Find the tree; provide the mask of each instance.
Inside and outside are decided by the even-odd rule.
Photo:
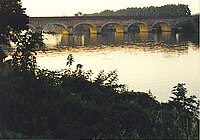
[[[28,25],[27,27],[28,21],[28,17],[25,13],[25,8],[22,8],[22,5],[21,0],[0,0],[0,20],[1,18],[0,25],[0,41],[5,41],[2,36],[8,35],[9,29],[8,27],[12,28],[15,31],[20,32],[22,30],[28,29]]]
[[[83,16],[84,14],[83,13],[79,11],[79,12],[73,15],[77,16]]]
[[[193,133],[196,132],[196,126],[198,123],[199,105],[199,101],[196,96],[192,96],[188,97],[186,95],[187,91],[185,87],[183,86],[186,85],[182,83],[181,85],[180,83],[176,86],[174,86],[172,92],[173,96],[171,97],[172,99],[171,104],[174,105],[174,109],[176,113],[176,118],[174,124],[181,130],[182,136],[185,139],[194,139]]]
[[[112,10],[105,10],[100,13],[98,14],[101,16],[113,16],[115,12]]]
[[[35,54],[36,56],[36,54],[35,50],[40,48],[44,46],[42,32],[33,32],[30,30],[25,30],[23,34],[17,33],[15,33],[11,30],[9,34],[9,39],[13,41],[17,46],[16,52],[13,54],[12,59],[13,57],[12,62],[15,69],[15,71],[21,71],[19,72],[29,71],[34,73],[37,66],[36,59]]]

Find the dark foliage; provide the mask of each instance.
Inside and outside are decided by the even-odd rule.
[[[190,16],[191,14],[191,12],[187,5],[181,4],[176,5],[172,4],[168,5],[165,5],[160,7],[156,7],[152,6],[148,7],[138,8],[134,7],[125,9],[121,9],[114,12],[115,11],[109,10],[105,10],[99,13],[89,14],[83,15],[86,16],[128,16],[145,17],[154,17],[152,18],[159,17],[183,17]]]
[[[28,29],[28,17],[25,13],[25,9],[23,8],[22,7],[21,0],[0,0],[0,42],[2,43],[6,43],[6,39],[3,37],[9,33],[10,26],[14,31],[20,32],[21,30]]]

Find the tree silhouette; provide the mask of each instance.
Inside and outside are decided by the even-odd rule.
[[[28,17],[25,13],[25,8],[22,8],[22,5],[21,0],[0,0],[0,33],[0,40],[2,40],[2,36],[5,35],[7,35],[9,30],[9,27],[13,29],[15,31],[20,32],[21,30],[28,29],[28,25],[27,27],[28,21]]]

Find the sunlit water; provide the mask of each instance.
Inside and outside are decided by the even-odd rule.
[[[118,83],[127,85],[129,90],[146,92],[151,91],[158,101],[164,102],[169,100],[171,95],[171,91],[177,83],[186,83],[186,87],[188,91],[187,95],[196,95],[199,99],[200,87],[200,50],[198,44],[192,43],[187,41],[177,35],[160,36],[146,35],[147,38],[138,36],[136,38],[124,37],[118,37],[110,35],[107,39],[102,37],[95,40],[95,38],[82,36],[73,36],[70,38],[63,40],[62,36],[50,37],[50,35],[47,42],[49,48],[58,48],[54,50],[44,52],[38,52],[37,59],[38,65],[42,68],[46,68],[50,70],[58,70],[66,68],[67,56],[72,53],[75,60],[73,67],[75,70],[76,64],[82,64],[84,71],[91,70],[93,71],[93,79],[101,70],[105,70],[105,73],[115,70],[117,70],[119,82]],[[133,42],[139,42],[142,40],[152,40],[156,42],[162,42],[169,41],[171,45],[162,47],[158,45],[154,46],[138,46]],[[186,45],[176,46],[176,44],[184,43]],[[133,44],[125,44],[128,42]]]

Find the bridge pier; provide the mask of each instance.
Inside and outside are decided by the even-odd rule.
[[[44,30],[43,29],[42,27],[39,27],[35,28],[35,31],[39,33],[40,33]]]
[[[154,26],[150,25],[148,27],[148,32],[152,32],[153,27]]]
[[[101,26],[97,26],[96,28],[97,32],[97,34],[101,34]]]
[[[74,30],[73,26],[69,26],[67,27],[68,33],[69,35],[73,35],[74,31]]]
[[[128,25],[124,25],[123,27],[124,33],[128,33]]]

